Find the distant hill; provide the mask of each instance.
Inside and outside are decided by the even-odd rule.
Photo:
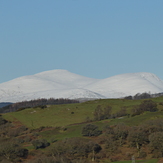
[[[49,98],[54,98],[83,99],[87,98],[92,99],[120,98],[122,97],[129,96],[129,95],[133,96],[138,93],[143,93],[145,92],[153,94],[163,92],[163,81],[155,75],[151,73],[142,72],[138,73],[131,73],[118,75],[104,79],[95,79],[82,76],[72,73],[66,70],[53,70],[49,71],[42,72],[34,75],[29,76],[25,76],[0,84],[0,102],[18,102],[22,101],[29,100],[44,98],[48,99]]]
[[[1,104],[0,102],[0,108],[7,106],[13,103],[6,102],[2,102]]]

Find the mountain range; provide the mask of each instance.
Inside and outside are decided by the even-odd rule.
[[[94,99],[119,98],[127,96],[132,95],[132,96],[138,93],[144,93],[144,92],[153,94],[156,93],[163,93],[163,81],[154,74],[145,72],[135,73],[130,73],[113,76],[105,79],[98,79],[90,78],[75,74],[65,70],[56,69],[58,70],[53,70],[47,71],[32,75],[20,77],[0,84],[0,102],[21,102],[21,101],[37,99],[42,98],[65,98],[74,99],[85,98]]]

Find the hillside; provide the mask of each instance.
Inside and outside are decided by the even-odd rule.
[[[34,75],[17,78],[7,82],[0,84],[0,102],[18,102],[28,100],[43,98],[62,98],[77,99],[81,98],[82,99],[86,98],[91,99],[120,98],[125,96],[134,95],[138,93],[145,93],[143,92],[152,93],[158,93],[163,92],[163,81],[153,74],[149,73],[135,73],[123,74],[111,77],[104,79],[95,79],[82,76],[72,73],[66,70],[50,70],[52,71],[47,71],[39,73]]]
[[[29,128],[38,128],[42,126],[51,126],[53,127],[62,126],[68,125],[85,122],[88,116],[91,119],[93,119],[93,113],[95,109],[99,106],[103,108],[107,108],[109,105],[112,109],[112,114],[116,113],[117,112],[123,108],[125,108],[128,113],[129,114],[130,114],[133,107],[139,105],[143,100],[137,100],[117,99],[99,99],[101,100],[88,101],[88,102],[72,104],[52,105],[50,105],[46,108],[43,109],[38,106],[39,107],[32,108],[28,108],[24,110],[21,111],[8,113],[3,115],[6,119],[12,121],[16,119],[23,124]],[[158,105],[159,110],[163,109],[163,105],[159,105],[163,100],[163,96],[155,98],[152,98],[152,101],[156,102]],[[157,113],[152,113],[151,116],[155,114],[158,114],[158,116],[162,116],[163,113],[161,111],[160,113],[156,112]],[[137,123],[143,123],[137,119]],[[124,119],[120,121],[125,121],[125,119]]]
[[[0,149],[0,154],[2,149],[5,151],[4,146],[14,141],[19,145],[17,151],[22,150],[23,155],[17,155],[15,150],[14,157],[12,155],[6,160],[14,160],[15,162],[19,162],[15,157],[16,157],[26,163],[41,163],[45,162],[60,163],[66,162],[67,163],[90,163],[93,157],[95,163],[108,163],[112,162],[119,163],[126,163],[130,162],[133,155],[135,158],[136,162],[151,163],[158,163],[161,159],[163,155],[160,151],[163,148],[160,146],[159,150],[154,146],[152,138],[160,136],[159,134],[163,132],[163,96],[155,98],[143,100],[111,99],[104,99],[89,101],[82,103],[58,105],[50,105],[45,108],[38,107],[30,108],[16,112],[3,114],[0,118],[0,138],[1,136],[0,144],[3,144]],[[139,140],[139,148],[137,149],[135,142]],[[159,144],[163,144],[162,136],[159,140]],[[24,155],[26,150],[28,150],[28,156]],[[4,158],[2,153],[0,156],[0,160]],[[5,119],[11,123],[7,123],[2,118]],[[140,112],[137,108],[144,109]],[[139,112],[135,114],[135,108]],[[92,153],[93,149],[95,150],[93,156]],[[88,130],[83,130],[86,126]],[[87,132],[90,130],[89,135]]]
[[[1,103],[0,104],[0,108],[13,104],[11,103],[7,103],[3,102]]]

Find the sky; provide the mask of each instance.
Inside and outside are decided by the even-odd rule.
[[[59,69],[64,69],[77,74],[91,78],[102,79],[125,73],[146,72],[153,73],[163,80],[163,12],[162,8],[163,4],[163,0],[76,0],[30,0],[26,1],[20,0],[0,0],[0,84],[18,77],[35,74],[44,71]]]

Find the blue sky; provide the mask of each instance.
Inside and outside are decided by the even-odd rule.
[[[20,0],[0,0],[0,75],[0,83],[22,76],[35,74],[44,71],[56,69],[65,69],[71,72],[88,77],[101,79],[116,75],[125,73],[144,72],[150,72],[155,74],[163,80],[163,12],[162,8],[163,4],[163,0],[87,0],[30,0],[26,1]]]

